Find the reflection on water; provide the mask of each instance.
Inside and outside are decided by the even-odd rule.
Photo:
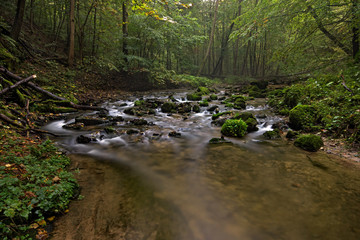
[[[360,181],[359,172],[343,165],[338,161],[322,153],[308,153],[293,147],[291,143],[281,140],[267,141],[261,137],[264,131],[271,129],[271,124],[280,120],[271,114],[263,103],[254,107],[247,107],[246,111],[251,111],[265,113],[267,117],[259,126],[260,130],[241,139],[230,139],[232,144],[208,144],[209,139],[219,136],[220,128],[211,125],[211,114],[204,109],[198,114],[192,114],[185,119],[177,114],[169,116],[158,111],[157,115],[144,118],[156,124],[153,126],[139,127],[142,134],[131,136],[124,134],[101,140],[97,143],[88,145],[76,144],[74,139],[81,131],[56,140],[72,152],[79,152],[93,157],[100,164],[105,164],[116,173],[108,184],[117,189],[122,189],[124,200],[117,199],[129,212],[126,217],[127,239],[197,239],[201,240],[236,239],[360,239]],[[112,114],[126,116],[120,103],[106,103]],[[174,130],[180,132],[182,138],[169,138],[168,133]],[[122,211],[108,213],[108,219],[125,213]],[[64,123],[56,122],[47,127],[53,130]],[[120,239],[118,235],[109,235],[106,239]],[[115,228],[115,225],[109,224],[108,228]],[[129,128],[125,124],[118,128]],[[128,107],[134,103],[127,102]],[[74,159],[82,157],[74,155]],[[182,100],[181,96],[174,97]]]

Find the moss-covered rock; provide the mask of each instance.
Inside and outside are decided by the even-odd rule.
[[[198,87],[197,92],[198,94],[203,95],[207,95],[211,93],[209,92],[211,92],[209,88],[205,87]]]
[[[207,100],[202,100],[204,101],[199,102],[199,105],[203,107],[205,107],[209,106],[209,104]]]
[[[254,118],[248,118],[245,122],[247,125],[248,126],[247,129],[248,132],[253,132],[258,130],[257,124],[258,124],[257,120]]]
[[[193,112],[198,113],[200,112],[200,106],[196,104],[196,105],[193,106],[192,109]]]
[[[290,111],[289,116],[290,124],[289,122],[290,127],[294,129],[295,130],[310,130],[314,124],[316,124],[315,112],[315,108],[313,106],[309,105],[299,105],[295,107]]]
[[[277,139],[281,138],[279,129],[275,129],[271,131],[266,131],[263,135],[265,138],[270,139]]]
[[[221,132],[223,135],[231,137],[243,137],[245,134],[247,130],[247,125],[243,120],[239,119],[227,119],[223,125],[222,124]]]
[[[217,100],[218,98],[219,97],[215,94],[211,94],[209,98],[211,99],[209,100]]]
[[[286,137],[286,138],[290,139],[294,139],[298,137],[299,135],[299,133],[295,131],[291,131],[291,130],[287,132]]]
[[[171,110],[175,110],[177,106],[175,103],[171,102],[165,102],[161,107],[161,111],[165,113],[169,113],[173,111]]]
[[[229,115],[233,113],[230,111],[225,111],[227,112],[222,112],[215,114],[212,115],[212,120],[215,120],[224,115]]]
[[[241,98],[237,98],[234,103],[233,106],[235,109],[244,109],[246,108],[246,104],[245,100],[244,100]]]
[[[315,152],[317,151],[324,145],[322,140],[320,136],[315,135],[311,134],[307,134],[309,135],[302,135],[295,140],[294,145],[307,151]]]
[[[188,101],[198,101],[202,100],[202,95],[197,93],[190,93],[192,94],[187,94],[186,97]]]

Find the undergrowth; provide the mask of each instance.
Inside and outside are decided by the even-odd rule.
[[[52,142],[48,140],[44,142],[38,141],[31,138],[24,137],[13,131],[5,128],[0,131],[0,208],[0,233],[1,239],[45,239],[47,235],[45,228],[46,224],[55,217],[52,216],[67,211],[67,206],[77,190],[78,186],[72,173],[68,172],[66,169],[71,160],[61,152],[59,152]]]

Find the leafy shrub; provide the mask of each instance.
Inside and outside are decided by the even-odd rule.
[[[36,221],[44,220],[45,216],[66,210],[70,200],[74,195],[77,188],[77,184],[72,174],[64,170],[70,163],[70,159],[58,151],[50,141],[46,141],[41,144],[37,145],[31,142],[25,142],[20,136],[7,134],[0,137],[1,141],[0,172],[0,216],[1,220],[0,227],[0,234],[6,238],[11,239],[18,236],[25,236],[31,222]],[[7,138],[6,143],[3,143],[5,135]]]
[[[239,119],[230,119],[226,120],[221,129],[221,133],[226,136],[233,137],[243,137],[245,134],[247,130],[247,125],[243,120]]]
[[[320,136],[318,136],[311,134],[307,134],[309,135],[302,135],[298,138],[295,140],[294,145],[308,151],[316,152],[317,151],[323,146],[323,142]]]

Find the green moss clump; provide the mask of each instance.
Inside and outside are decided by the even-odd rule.
[[[210,90],[206,87],[198,87],[197,92],[198,94],[202,95],[206,95],[210,94]]]
[[[209,100],[217,100],[218,98],[219,97],[215,94],[211,94],[209,98],[211,99]]]
[[[202,100],[204,101],[199,102],[199,105],[203,107],[205,107],[209,106],[209,104],[207,100]]]
[[[187,98],[188,101],[198,101],[202,100],[202,96],[197,93],[193,93],[191,94],[187,94],[186,98]]]
[[[294,145],[307,151],[315,152],[317,151],[323,146],[323,142],[320,136],[315,135],[311,134],[307,134],[309,135],[301,135],[296,141],[295,139]]]
[[[176,109],[177,105],[175,103],[171,102],[165,102],[161,107],[161,111],[165,113],[169,113]]]
[[[145,104],[145,101],[143,100],[136,100],[134,103],[135,106],[141,106]]]
[[[290,139],[294,139],[298,137],[299,135],[299,133],[295,131],[291,131],[291,130],[287,132],[286,137],[286,138]]]
[[[270,139],[277,139],[281,138],[279,129],[275,129],[272,131],[266,131],[263,135],[265,138]]]
[[[198,105],[194,105],[192,109],[193,112],[199,113],[200,111],[200,106]]]
[[[254,118],[249,118],[244,122],[246,123],[248,127],[247,126],[247,131],[250,132],[257,131],[258,129],[257,125],[258,123],[256,119]]]
[[[233,137],[243,137],[245,134],[247,130],[247,125],[243,120],[239,119],[240,120],[232,119],[228,119],[223,125],[221,129],[221,133],[226,136]]]
[[[246,105],[245,100],[244,100],[241,98],[237,98],[234,103],[234,108],[237,109],[245,109],[246,107]]]
[[[298,105],[291,110],[289,114],[290,126],[292,128],[296,130],[310,130],[312,127],[316,122],[315,113],[315,109],[313,106],[307,105]]]
[[[212,120],[215,120],[224,115],[227,115],[233,113],[230,111],[225,111],[227,112],[222,112],[215,114],[212,115]]]

